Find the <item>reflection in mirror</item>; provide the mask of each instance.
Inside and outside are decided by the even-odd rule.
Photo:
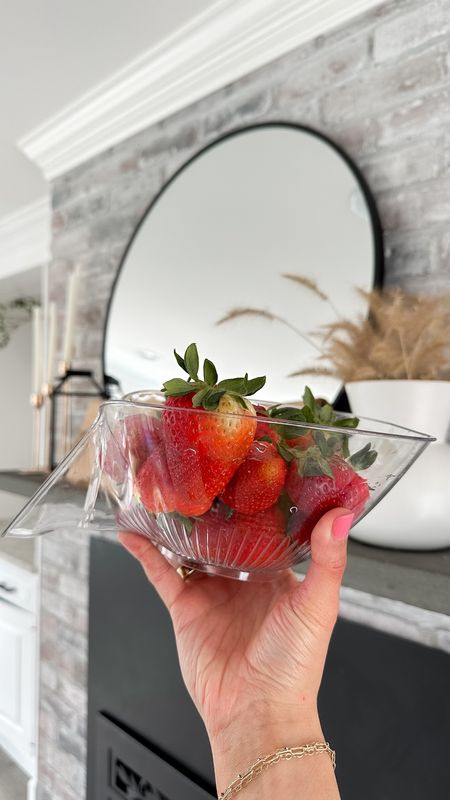
[[[316,394],[334,400],[341,387],[336,378],[317,376],[288,377],[291,372],[316,362],[320,354],[309,333],[343,315],[347,318],[365,312],[364,301],[354,288],[370,289],[381,277],[381,238],[374,203],[356,170],[335,146],[311,130],[280,124],[268,124],[233,133],[205,149],[177,173],[150,207],[125,254],[110,305],[105,338],[105,372],[119,379],[123,393],[158,386],[177,372],[172,352],[174,346],[182,352],[189,342],[196,341],[202,354],[214,359],[222,378],[250,372],[269,376],[261,395],[273,401],[298,400],[307,381]],[[268,315],[240,315],[225,324],[216,324],[234,309],[255,308],[266,311]],[[329,303],[309,288],[282,275],[301,276],[312,281],[327,295]]]

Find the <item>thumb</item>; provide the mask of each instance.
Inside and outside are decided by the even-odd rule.
[[[346,564],[348,534],[355,515],[350,510],[339,508],[328,512],[323,516],[314,528],[311,539],[311,561],[305,579],[299,588],[302,607],[311,617],[327,627],[333,627],[337,617],[339,608],[339,592]]]

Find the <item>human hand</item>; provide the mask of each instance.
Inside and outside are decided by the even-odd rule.
[[[311,542],[311,560],[306,577],[301,583],[292,571],[283,572],[274,580],[264,583],[247,583],[196,573],[185,582],[152,544],[137,533],[120,533],[120,541],[141,563],[148,577],[170,612],[174,628],[182,673],[189,692],[206,726],[213,749],[234,761],[239,757],[234,751],[236,739],[242,740],[243,725],[250,726],[258,743],[258,754],[264,746],[275,749],[282,745],[314,741],[323,738],[317,712],[317,697],[330,638],[338,614],[340,585],[346,562],[346,541],[353,515],[343,508],[327,512],[314,529]],[[239,758],[246,748],[241,744]]]

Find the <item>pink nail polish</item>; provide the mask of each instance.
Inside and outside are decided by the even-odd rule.
[[[333,537],[337,540],[343,540],[347,538],[349,534],[350,528],[354,518],[354,513],[349,513],[338,517],[335,519],[332,525],[332,533]]]

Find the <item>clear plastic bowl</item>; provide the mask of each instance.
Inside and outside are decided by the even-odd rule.
[[[433,438],[389,423],[363,419],[357,429],[318,425],[265,417],[251,418],[243,411],[241,415],[212,412],[201,409],[165,408],[164,395],[158,392],[138,392],[122,401],[105,402],[90,430],[40,488],[4,532],[5,536],[38,536],[74,527],[104,533],[127,528],[148,537],[173,564],[242,580],[265,579],[304,560],[309,555],[311,530],[324,512],[339,505],[355,511],[355,525],[393,487]],[[230,490],[250,459],[272,460],[277,485],[266,476],[266,491],[255,500],[248,496],[235,501],[238,510],[230,505]],[[303,457],[301,450],[319,445],[330,474],[300,476],[298,466]],[[248,427],[248,453],[243,465],[243,454],[235,455],[230,437],[241,422]],[[285,463],[273,444],[288,440],[300,457]],[[363,470],[356,469],[366,451],[376,451],[375,461]],[[219,430],[222,435],[211,448],[211,435]]]

